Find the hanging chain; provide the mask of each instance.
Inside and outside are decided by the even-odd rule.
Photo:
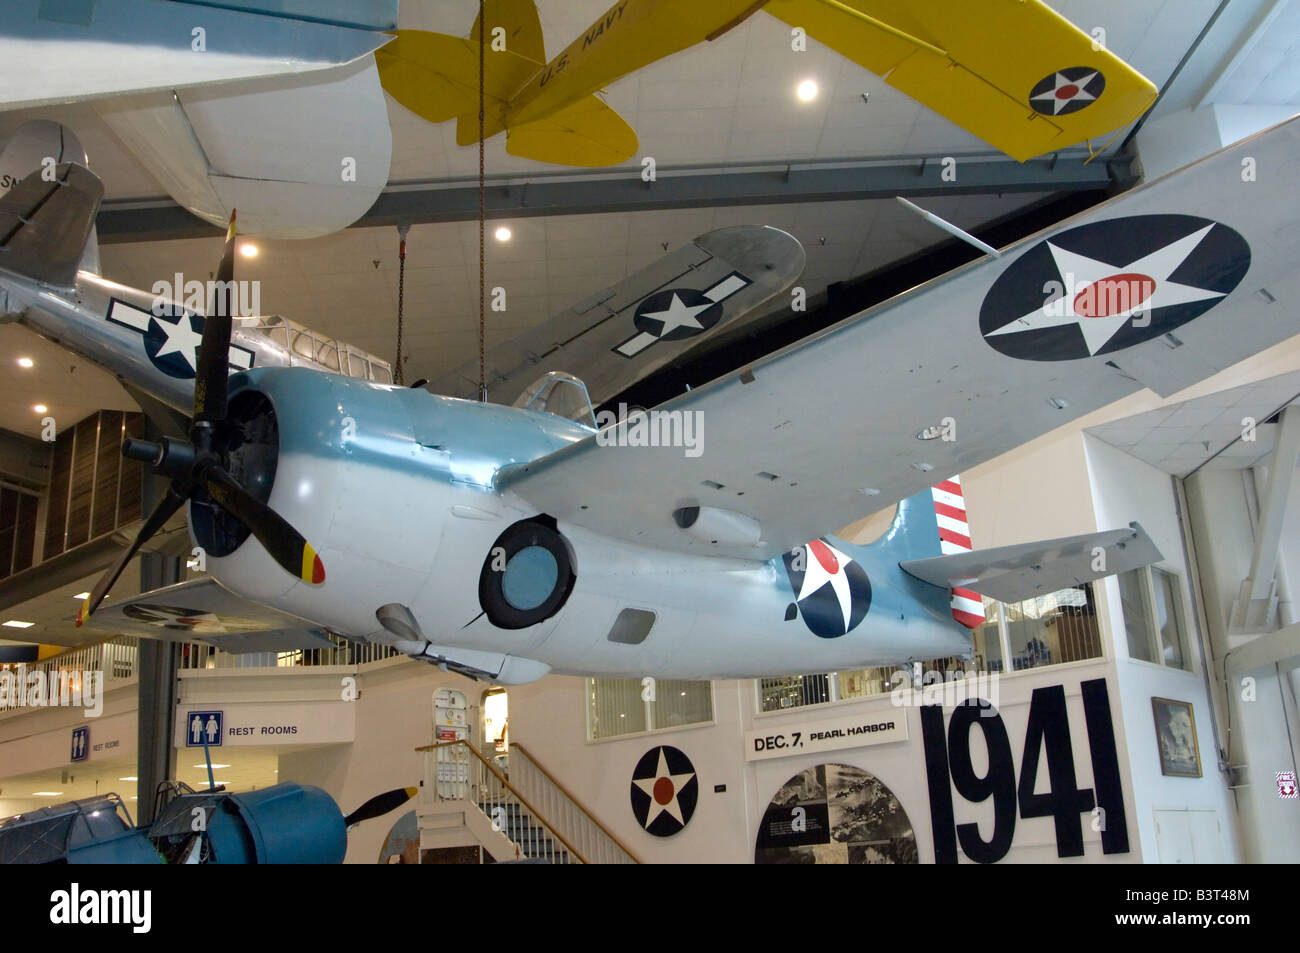
[[[479,229],[479,329],[478,346],[479,368],[479,400],[487,402],[487,390],[485,364],[485,176],[485,89],[484,1],[480,0],[479,21],[479,109],[478,117],[479,129],[478,157],[479,161],[478,195]]]
[[[393,377],[394,383],[400,386],[404,385],[403,346],[404,296],[404,275],[406,255],[406,238],[408,225],[398,225],[400,239],[399,248],[399,285],[398,289],[396,359]]]

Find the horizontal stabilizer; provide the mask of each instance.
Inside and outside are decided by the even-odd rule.
[[[72,285],[103,194],[102,181],[83,166],[71,163],[64,163],[53,167],[49,179],[44,169],[33,171],[0,198],[0,268],[62,287]]]
[[[593,94],[542,119],[509,128],[506,151],[512,155],[548,163],[580,167],[605,167],[620,164],[635,155],[639,144],[635,131],[618,113]]]
[[[486,365],[489,400],[508,405],[547,371],[565,371],[582,377],[593,403],[599,405],[697,343],[702,335],[724,327],[791,286],[804,269],[805,253],[799,242],[785,231],[765,226],[736,226],[710,231],[630,276],[487,352]],[[478,362],[472,361],[430,382],[431,391],[449,396],[477,399]]]
[[[205,642],[232,654],[337,647],[323,632],[301,619],[243,599],[230,593],[209,577],[185,582],[130,597],[119,604],[101,606],[86,624],[90,627],[108,629],[119,634],[134,634],[157,639]]]
[[[462,141],[458,125],[458,141],[462,146],[477,141],[477,120],[479,97],[479,44],[473,40],[422,30],[398,30],[394,40],[376,52],[375,58],[383,88],[403,106],[430,122],[439,123],[468,113],[474,117],[472,138]],[[484,60],[484,92],[486,119],[486,133],[489,137],[504,128],[499,118],[509,100],[543,65],[512,50],[489,51]]]
[[[1148,565],[1162,559],[1161,554],[1139,524],[1135,522],[1125,529],[901,562],[902,570],[924,581],[945,588],[970,588],[1004,603],[1014,603]]]

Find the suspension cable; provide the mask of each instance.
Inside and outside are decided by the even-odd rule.
[[[479,128],[478,158],[479,162],[478,179],[479,273],[479,323],[478,332],[479,382],[479,400],[487,402],[487,388],[485,366],[485,158],[485,43],[484,0],[480,0],[479,21],[479,108],[478,118]]]
[[[403,348],[404,294],[404,275],[406,255],[406,241],[410,223],[402,223],[398,225],[399,237],[399,278],[397,312],[397,324],[396,357],[393,375],[393,382],[399,386],[404,385]]]

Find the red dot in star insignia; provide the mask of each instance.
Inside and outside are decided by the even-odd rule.
[[[1073,306],[1076,313],[1084,318],[1101,318],[1123,313],[1138,307],[1151,296],[1156,286],[1156,280],[1148,275],[1137,273],[1121,273],[1101,279],[1084,288],[1074,299]]]
[[[1063,100],[1072,98],[1078,94],[1080,90],[1078,86],[1074,84],[1066,84],[1056,90],[1056,97]]]
[[[829,574],[837,573],[839,566],[838,561],[831,549],[819,540],[814,540],[808,544],[810,549],[824,570]]]
[[[654,800],[661,805],[666,805],[674,798],[674,787],[671,780],[666,777],[662,777],[656,780],[653,790]]]

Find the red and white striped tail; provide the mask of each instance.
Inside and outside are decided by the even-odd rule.
[[[941,553],[945,555],[970,551],[972,547],[970,530],[959,476],[955,476],[932,487],[932,493],[939,530]],[[968,628],[978,627],[986,622],[981,595],[963,588],[952,588],[951,609],[954,619]]]

